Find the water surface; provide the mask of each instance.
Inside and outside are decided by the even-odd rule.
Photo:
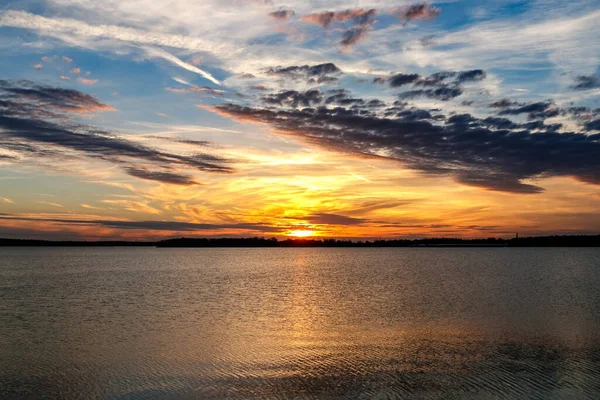
[[[465,248],[461,249],[383,248],[171,249],[139,248],[0,248],[0,398],[113,399],[278,398],[539,399],[600,399],[600,248]]]

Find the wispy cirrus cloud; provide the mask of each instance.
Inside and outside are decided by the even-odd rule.
[[[35,30],[48,35],[58,34],[64,40],[66,35],[73,35],[79,37],[102,38],[110,38],[126,42],[139,48],[151,58],[161,58],[187,70],[198,74],[216,84],[221,83],[209,73],[202,70],[196,66],[187,63],[162,49],[151,45],[200,50],[211,49],[217,51],[221,46],[201,39],[171,34],[153,34],[136,29],[107,25],[100,25],[94,26],[78,20],[65,18],[49,18],[20,11],[6,11],[0,14],[0,26],[8,26]],[[75,68],[71,71],[78,74],[81,69]]]

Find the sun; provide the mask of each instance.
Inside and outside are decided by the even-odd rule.
[[[315,231],[311,230],[293,230],[287,235],[289,236],[302,238],[306,237],[310,237],[315,235]]]

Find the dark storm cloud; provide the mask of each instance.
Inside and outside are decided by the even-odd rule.
[[[321,83],[328,83],[337,82],[337,77],[341,75],[342,71],[333,63],[325,63],[311,66],[307,65],[282,67],[274,67],[270,68],[266,71],[267,75],[275,76],[298,81],[304,81],[310,84]]]
[[[368,222],[366,219],[350,217],[342,215],[325,213],[317,213],[301,218],[312,224],[333,225],[343,225],[347,226],[354,225],[359,225]]]
[[[0,147],[14,151],[20,155],[36,160],[41,157],[50,159],[55,162],[81,156],[105,160],[120,166],[129,174],[140,178],[180,184],[190,184],[191,180],[189,176],[171,171],[174,167],[190,168],[202,171],[226,173],[232,172],[225,159],[205,154],[181,155],[158,150],[112,134],[92,126],[74,123],[66,112],[76,112],[105,110],[111,108],[101,103],[93,97],[77,91],[54,88],[34,84],[28,81],[14,82],[0,81],[0,128],[2,132],[0,139]],[[146,164],[142,170],[135,164],[140,162]]]
[[[582,75],[576,77],[575,80],[576,83],[572,86],[573,89],[580,90],[586,90],[600,88],[600,75],[593,74],[588,76]]]
[[[268,15],[273,18],[277,20],[286,20],[289,18],[293,17],[296,13],[292,10],[279,10],[269,13]]]
[[[557,133],[551,126],[537,125],[541,132],[535,133],[519,124],[511,125],[503,118],[482,120],[468,114],[452,115],[445,124],[415,118],[418,109],[405,114],[401,106],[390,107],[394,110],[387,118],[356,106],[349,108],[338,107],[333,109],[322,107],[290,110],[254,108],[231,104],[225,104],[214,108],[219,113],[234,118],[268,124],[281,133],[299,137],[330,150],[348,153],[361,157],[385,158],[398,161],[407,167],[432,175],[449,175],[459,182],[492,190],[516,193],[538,193],[544,189],[523,180],[554,176],[572,176],[589,183],[600,183],[600,135],[589,136],[579,133]]]

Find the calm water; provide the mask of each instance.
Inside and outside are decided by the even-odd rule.
[[[600,399],[600,249],[507,249],[156,249],[0,248],[0,398],[115,399],[283,398],[536,399]]]

